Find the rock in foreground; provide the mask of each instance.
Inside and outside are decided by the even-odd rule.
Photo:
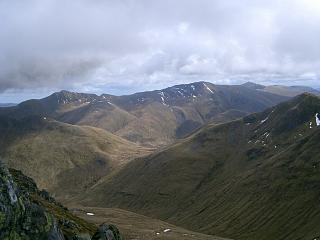
[[[80,240],[91,240],[91,236],[95,235],[93,239],[122,240],[118,230],[115,226],[106,224],[99,227],[99,229],[94,225],[87,222],[73,215],[64,207],[53,199],[47,191],[39,191],[36,185],[32,179],[25,176],[19,171],[12,169],[8,170],[0,161],[0,239],[7,240]]]

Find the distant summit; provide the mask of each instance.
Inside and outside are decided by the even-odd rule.
[[[10,107],[15,106],[18,104],[12,103],[0,103],[0,107]]]
[[[307,93],[311,93],[316,95],[320,95],[320,91],[317,90],[311,87],[301,86],[290,86],[276,85],[272,85],[266,86],[258,84],[251,82],[247,82],[243,84],[242,85],[242,86],[253,89],[271,93],[275,94],[289,97],[293,97],[301,94],[307,92]]]
[[[255,82],[247,82],[243,84],[242,85],[242,86],[254,89],[264,89],[265,87],[264,85],[253,83]]]

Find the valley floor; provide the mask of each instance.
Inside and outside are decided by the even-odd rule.
[[[173,225],[165,222],[134,213],[119,209],[107,208],[83,207],[76,206],[71,209],[74,214],[84,219],[97,225],[105,222],[110,224],[114,224],[119,227],[120,231],[124,236],[126,240],[151,240],[155,239],[160,240],[220,240],[227,240],[227,239],[203,234],[190,231]]]

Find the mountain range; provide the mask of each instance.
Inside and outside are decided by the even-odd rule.
[[[320,209],[319,205],[320,187],[320,98],[313,95],[305,94],[269,109],[225,124],[209,124],[186,139],[168,148],[132,162],[120,171],[112,178],[108,178],[92,187],[86,194],[81,196],[81,203],[88,206],[113,207],[125,209],[161,219],[192,230],[234,239],[317,239],[320,235]]]
[[[10,116],[19,119],[33,115],[54,119],[61,122],[79,125],[86,125],[101,128],[121,137],[144,146],[153,147],[165,146],[191,133],[204,124],[211,122],[218,123],[229,121],[249,114],[253,112],[258,112],[275,105],[307,90],[316,94],[316,90],[296,87],[270,87],[249,83],[241,85],[216,85],[204,82],[196,83],[179,85],[160,90],[139,93],[123,96],[116,96],[105,94],[99,96],[92,94],[75,93],[66,91],[57,92],[46,98],[38,100],[28,100],[14,107],[2,109],[0,115]],[[276,92],[276,88],[281,89]]]
[[[75,209],[75,214],[96,224],[100,224],[111,217],[125,234],[134,238],[147,239],[218,239],[212,235],[236,240],[249,239],[319,239],[320,211],[318,201],[320,194],[319,163],[320,100],[318,91],[308,87],[265,86],[249,82],[241,85],[215,85],[206,81],[169,87],[165,89],[120,96],[105,94],[99,95],[65,91],[57,92],[45,98],[29,100],[12,107],[0,107],[0,156],[9,167],[20,170],[26,175],[33,178],[39,187],[46,189],[61,202]],[[96,217],[83,214],[90,209],[97,212]],[[129,231],[128,226],[134,224],[138,229],[134,233]],[[156,225],[169,227],[160,229]],[[152,229],[148,222],[153,222]]]

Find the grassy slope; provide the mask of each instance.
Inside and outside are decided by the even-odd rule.
[[[91,222],[97,225],[107,221],[109,223],[116,225],[125,238],[126,239],[154,240],[182,240],[221,240],[225,239],[214,236],[212,236],[190,231],[187,230],[162,221],[137,214],[119,209],[99,208],[89,208],[78,207],[71,210],[73,213],[81,218],[85,219],[87,222]],[[89,216],[86,214],[87,212],[94,213],[94,216]],[[164,232],[165,229],[170,229],[170,232]]]
[[[53,120],[34,118],[29,118],[21,121],[17,120],[3,120],[0,125],[2,134],[0,141],[2,146],[0,154],[10,167],[16,168],[21,170],[27,175],[35,179],[40,188],[46,188],[61,197],[67,198],[72,195],[82,192],[84,189],[98,181],[103,176],[105,176],[126,164],[134,158],[148,153],[150,150],[136,145],[98,128],[82,126],[75,126],[57,122]]]
[[[315,113],[320,112],[320,99],[310,95],[304,95],[259,114],[255,114],[240,120],[216,126],[207,126],[196,134],[172,147],[143,159],[133,161],[113,178],[110,178],[91,189],[82,199],[77,199],[83,204],[106,207],[119,207],[162,219],[196,231],[237,239],[257,239],[261,240],[278,239],[313,239],[319,236],[320,216],[319,198],[320,194],[320,129],[315,126]],[[311,121],[313,128],[309,128]]]

